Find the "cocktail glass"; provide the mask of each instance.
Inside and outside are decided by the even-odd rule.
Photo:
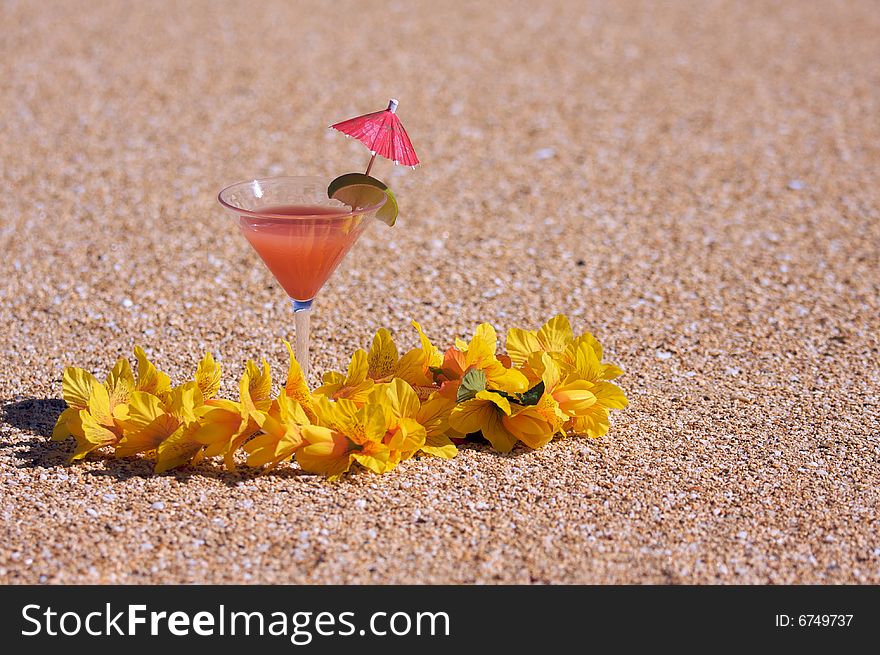
[[[295,328],[295,356],[307,380],[309,373],[310,312],[314,298],[385,202],[384,197],[369,206],[353,207],[327,197],[327,183],[320,177],[272,177],[236,183],[222,190],[218,197],[220,203],[237,222],[243,234],[288,295],[293,305]]]

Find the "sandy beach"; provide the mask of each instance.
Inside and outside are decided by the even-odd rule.
[[[872,2],[312,2],[4,2],[0,8],[0,183],[0,583],[880,583],[880,13]],[[381,161],[373,171],[394,189],[402,212],[395,228],[373,224],[318,296],[313,320],[313,385],[386,326],[406,349],[419,345],[412,318],[440,345],[470,334],[479,322],[534,329],[560,311],[601,340],[631,402],[602,440],[562,439],[537,452],[518,447],[510,456],[468,444],[454,460],[412,459],[383,477],[362,471],[333,484],[288,466],[268,474],[207,463],[155,477],[150,461],[93,456],[68,466],[74,443],[48,442],[60,410],[63,367],[77,365],[101,375],[139,343],[175,381],[191,375],[204,351],[214,352],[224,367],[222,396],[234,398],[245,359],[266,357],[281,382],[294,322],[283,292],[218,204],[217,191],[235,181],[280,174],[325,176],[365,169],[369,154],[326,126],[385,106],[393,96],[423,164],[415,170]]]

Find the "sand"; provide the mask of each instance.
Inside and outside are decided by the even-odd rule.
[[[871,2],[480,3],[427,1],[390,3],[251,3],[7,2],[2,5],[0,151],[0,579],[8,583],[377,583],[880,583],[880,372],[880,185],[880,16]],[[67,467],[73,444],[49,444],[65,364],[105,373],[115,358],[141,343],[176,380],[188,375],[205,349],[223,358],[225,395],[233,397],[244,359],[267,356],[280,378],[293,325],[282,292],[215,201],[218,189],[237,180],[284,173],[332,176],[367,166],[366,149],[326,129],[331,122],[384,107],[390,97],[400,98],[400,114],[424,164],[415,171],[380,163],[374,171],[394,187],[402,209],[396,228],[373,225],[318,298],[313,323],[316,370],[337,369],[383,325],[407,348],[418,344],[408,320],[417,318],[436,342],[448,344],[486,319],[498,327],[537,326],[558,311],[597,336],[627,375],[619,381],[632,401],[602,440],[568,439],[505,456],[471,445],[454,461],[410,460],[389,476],[358,474],[332,485],[290,469],[264,475],[206,465],[152,478],[148,461],[95,458]]]

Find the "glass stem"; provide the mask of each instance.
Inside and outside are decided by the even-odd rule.
[[[309,373],[310,369],[309,362],[310,320],[312,301],[300,301],[292,300],[294,312],[295,326],[295,357],[302,370],[304,378],[308,384]]]

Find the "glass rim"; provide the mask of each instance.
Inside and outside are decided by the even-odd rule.
[[[337,213],[308,215],[304,214],[291,215],[287,214],[277,214],[246,209],[232,204],[224,198],[224,194],[235,188],[254,184],[285,181],[291,182],[318,181],[323,179],[317,176],[274,176],[240,181],[226,186],[218,193],[217,198],[220,204],[227,209],[238,214],[259,218],[267,218],[293,221],[305,219],[318,219],[337,220],[377,212],[387,202],[387,197],[383,197],[378,203],[349,211],[341,211]]]

